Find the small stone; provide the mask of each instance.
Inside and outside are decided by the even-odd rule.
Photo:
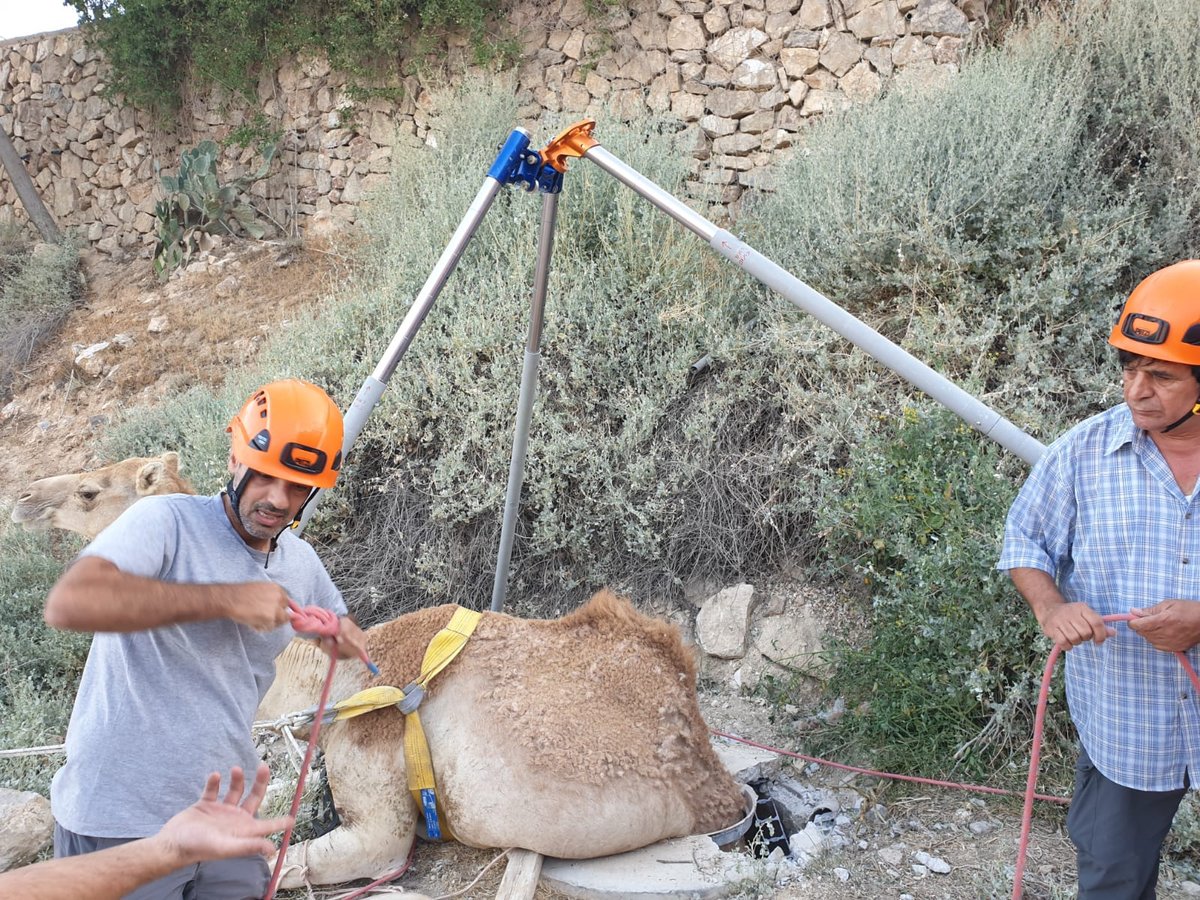
[[[233,296],[237,291],[240,285],[240,280],[236,276],[230,275],[218,283],[215,288],[216,294],[222,298],[227,298]]]
[[[937,874],[945,875],[951,873],[951,866],[939,857],[933,856],[923,851],[917,851],[912,858],[922,867]]]
[[[152,317],[146,330],[151,333],[164,333],[168,328],[169,324],[168,317],[159,315]]]
[[[971,832],[977,836],[981,836],[989,834],[996,830],[995,824],[988,821],[981,820],[972,822],[967,826]]]
[[[850,877],[850,873],[846,868],[836,867],[833,871],[835,876],[841,883],[847,883]]]
[[[890,866],[899,866],[902,862],[905,848],[903,844],[898,844],[882,848],[878,852],[880,859],[886,864]]]

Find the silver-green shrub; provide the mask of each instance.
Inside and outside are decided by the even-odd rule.
[[[898,92],[806,132],[803,148],[781,173],[779,191],[758,201],[741,222],[768,254],[1044,441],[1120,398],[1115,354],[1105,343],[1118,304],[1142,276],[1197,251],[1197,118],[1200,114],[1199,6],[1182,0],[1136,0],[1113,4],[1088,1],[1075,4],[1064,20],[1046,19],[1000,48],[976,55],[956,78],[933,91]],[[835,690],[845,690],[852,710],[831,738],[912,771],[956,765],[979,772],[1011,754],[1020,760],[1029,734],[1031,684],[1049,648],[1006,580],[993,571],[1008,502],[1028,470],[1012,459],[999,459],[979,436],[958,434],[904,383],[811,322],[796,317],[779,324],[779,338],[819,374],[823,396],[794,395],[797,413],[813,422],[811,462],[818,467],[818,524],[829,539],[821,555],[854,581],[866,581],[874,619],[871,637],[839,654]]]
[[[0,322],[5,323],[0,339],[0,398],[5,398],[10,392],[13,379],[30,360],[34,352],[53,335],[83,295],[83,284],[79,271],[78,247],[69,239],[60,244],[35,243],[29,231],[13,223],[0,224]]]
[[[30,748],[61,743],[65,736],[73,696],[91,640],[88,634],[57,631],[46,626],[41,615],[45,597],[78,543],[73,537],[51,538],[43,533],[30,533],[11,525],[0,529],[0,556],[5,562],[0,568],[0,749]],[[61,757],[32,755],[0,760],[0,785],[16,789],[47,791],[50,778],[61,762]],[[5,520],[9,510],[0,508]]]

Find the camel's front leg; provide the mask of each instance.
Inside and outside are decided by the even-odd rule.
[[[378,732],[382,722],[367,723],[351,720],[330,727],[328,737],[323,736],[327,777],[341,824],[321,837],[288,848],[280,888],[295,888],[307,881],[313,884],[334,884],[361,878],[375,878],[403,866],[416,834],[416,808],[406,789],[406,777],[401,734],[385,740]],[[366,718],[391,715],[386,712],[369,714]]]

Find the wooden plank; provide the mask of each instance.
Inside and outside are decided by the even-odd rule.
[[[541,855],[527,850],[515,848],[508,852],[507,866],[497,894],[497,900],[532,900],[539,880],[543,859]]]

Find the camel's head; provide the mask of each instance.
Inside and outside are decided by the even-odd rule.
[[[11,515],[12,520],[31,530],[58,528],[77,533],[89,539],[94,537],[137,500],[143,496],[176,493],[194,493],[192,486],[180,475],[178,453],[167,452],[158,457],[130,458],[93,471],[47,477],[33,482],[20,493]]]

